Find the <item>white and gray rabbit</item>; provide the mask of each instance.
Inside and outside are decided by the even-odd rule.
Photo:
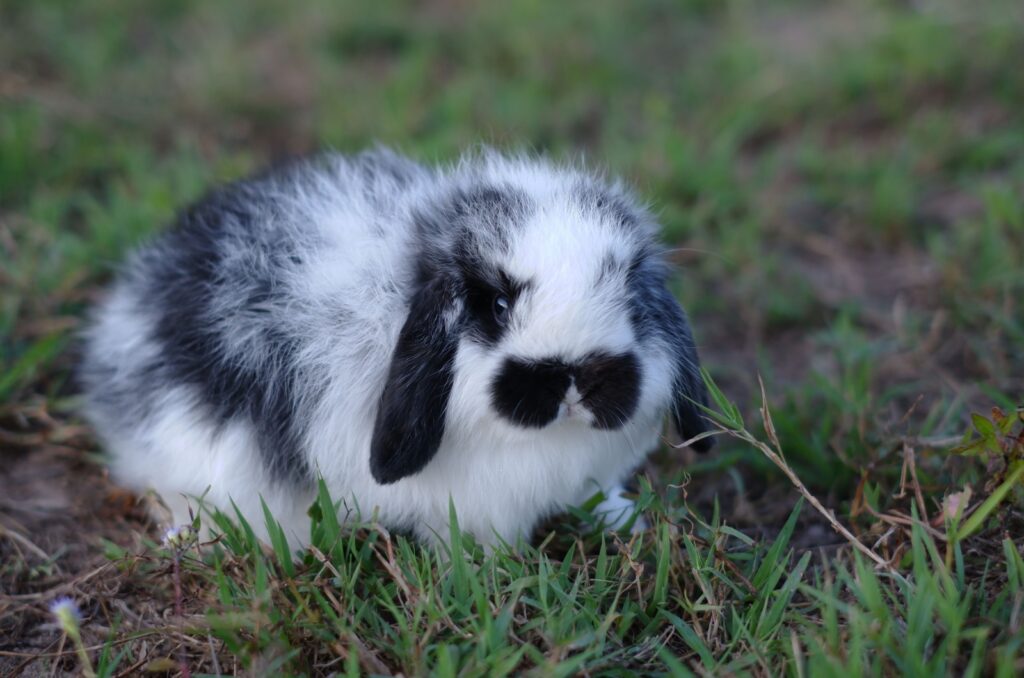
[[[685,440],[707,430],[699,405],[707,400],[686,315],[666,288],[668,270],[656,239],[657,225],[619,183],[545,160],[486,151],[469,155],[453,167],[432,170],[380,148],[352,157],[329,152],[213,191],[179,215],[176,226],[134,254],[86,331],[81,376],[89,417],[110,452],[113,477],[136,490],[154,489],[183,523],[192,497],[230,511],[232,500],[258,531],[263,524],[261,496],[296,544],[309,541],[308,511],[320,475],[337,501],[427,540],[448,534],[449,501],[454,502],[461,525],[485,545],[528,535],[540,519],[604,490],[621,517],[629,517],[618,486],[658,443],[666,411]],[[712,443],[706,437],[693,445],[703,451]]]

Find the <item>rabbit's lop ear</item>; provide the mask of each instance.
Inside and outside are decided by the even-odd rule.
[[[668,328],[675,359],[674,399],[672,403],[672,417],[678,433],[683,440],[689,440],[709,430],[708,420],[701,406],[708,406],[708,393],[700,372],[700,363],[696,347],[686,315],[676,300],[666,290],[664,302],[667,307]],[[690,444],[694,450],[701,453],[709,451],[714,445],[715,441],[714,437],[707,437]]]
[[[454,361],[458,342],[457,323],[453,309],[455,295],[453,285],[442,276],[425,282],[413,297],[407,319],[401,329],[381,398],[375,423],[370,453],[370,467],[374,479],[381,484],[389,484],[420,471],[435,455],[441,442],[453,378]]]

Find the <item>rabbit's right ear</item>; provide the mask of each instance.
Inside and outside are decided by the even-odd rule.
[[[380,401],[375,423],[370,453],[370,466],[373,477],[378,483],[389,484],[420,471],[435,455],[442,439],[449,398],[453,381],[454,363],[458,340],[455,285],[445,276],[439,276],[425,282],[412,299],[408,316],[400,332]]]

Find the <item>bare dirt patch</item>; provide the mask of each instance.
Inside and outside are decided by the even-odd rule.
[[[114,624],[138,618],[141,608],[160,607],[160,592],[147,591],[144,599],[134,595],[125,563],[116,564],[105,554],[114,549],[139,550],[143,536],[150,533],[152,527],[134,497],[112,484],[101,466],[88,458],[81,446],[46,442],[26,446],[34,436],[49,437],[50,433],[14,435],[0,428],[0,547],[0,675],[63,673],[75,665],[61,661],[62,653],[69,651],[47,608],[56,598],[68,596],[77,601],[85,620],[83,634],[86,645],[101,645]]]

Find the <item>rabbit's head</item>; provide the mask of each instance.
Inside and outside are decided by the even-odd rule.
[[[685,314],[666,287],[668,272],[656,241],[657,225],[621,186],[578,170],[529,159],[486,154],[459,166],[437,184],[442,188],[412,212],[415,225],[416,280],[380,400],[371,449],[371,469],[377,482],[387,484],[418,472],[433,458],[447,434],[468,442],[502,436],[528,444],[536,436],[599,436],[630,426],[654,427],[668,410],[684,440],[706,431],[699,405],[707,403],[697,353]],[[694,444],[700,451],[710,447],[710,437]]]

